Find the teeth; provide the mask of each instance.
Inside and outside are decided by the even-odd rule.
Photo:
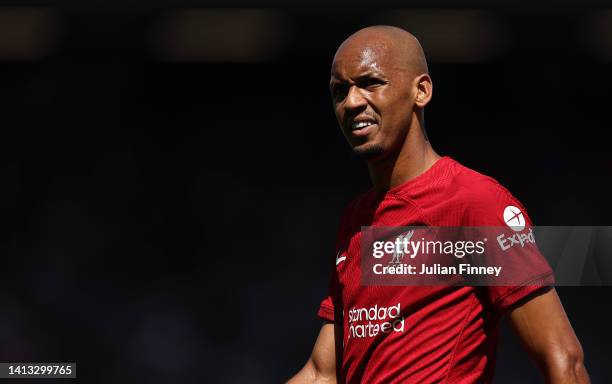
[[[363,121],[359,122],[353,123],[353,129],[360,129],[368,126],[373,124],[373,122],[369,121]]]

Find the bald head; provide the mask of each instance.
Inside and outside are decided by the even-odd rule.
[[[339,59],[350,57],[367,61],[370,58],[384,59],[388,64],[399,70],[407,72],[414,76],[428,73],[428,68],[423,50],[417,38],[410,33],[398,27],[380,25],[364,28],[356,32],[347,38],[339,47],[334,58],[334,64]]]

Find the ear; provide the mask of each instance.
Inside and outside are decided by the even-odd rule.
[[[415,77],[416,89],[415,105],[421,108],[423,108],[428,104],[432,97],[433,87],[432,80],[428,74],[423,74]]]

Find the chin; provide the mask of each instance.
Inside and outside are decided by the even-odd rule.
[[[367,160],[373,160],[381,157],[384,153],[384,149],[382,145],[373,143],[371,144],[365,144],[355,147],[353,147],[352,152],[353,156],[360,159]]]

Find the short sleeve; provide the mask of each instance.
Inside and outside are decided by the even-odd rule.
[[[338,300],[339,294],[337,280],[337,275],[334,270],[331,277],[328,290],[328,294],[321,302],[318,310],[317,315],[324,320],[331,322],[335,322],[336,318],[335,313],[336,308],[339,307]]]
[[[506,260],[516,260],[514,268],[515,272],[512,278],[512,285],[490,285],[482,288],[493,307],[503,311],[538,291],[543,290],[554,284],[554,275],[550,266],[538,249],[532,229],[533,224],[524,206],[507,190],[492,179],[486,187],[479,191],[479,198],[467,209],[465,226],[479,226],[491,228],[498,228],[503,231],[494,239],[495,247],[499,246],[497,254]],[[526,239],[516,243],[508,237]]]
[[[321,318],[330,322],[340,322],[342,307],[341,301],[342,295],[338,273],[336,266],[336,258],[341,254],[347,250],[350,239],[350,229],[353,224],[352,221],[353,210],[357,205],[361,196],[350,203],[344,212],[337,232],[334,257],[330,261],[332,269],[328,287],[328,294],[321,302],[317,314]]]

